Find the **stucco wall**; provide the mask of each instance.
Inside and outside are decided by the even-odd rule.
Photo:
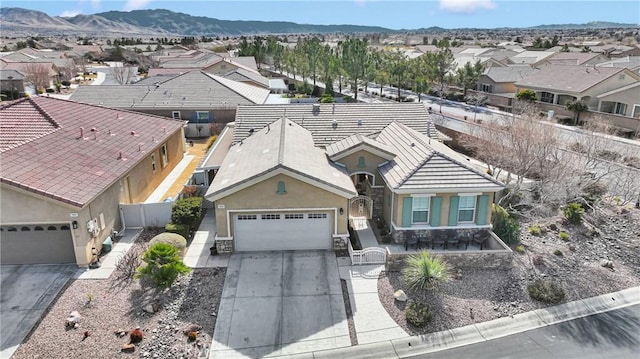
[[[617,102],[627,104],[625,116],[632,117],[633,113],[634,105],[640,106],[640,86],[633,88],[629,89],[607,96],[603,97],[599,99],[600,102],[598,110],[602,108],[602,101]]]
[[[184,142],[180,130],[167,140],[168,163],[163,169],[162,164],[162,158],[160,150],[163,143],[158,142],[156,148],[148,153],[145,159],[144,159],[128,173],[131,202],[126,202],[124,192],[120,193],[122,203],[135,203],[143,202],[156,188],[182,159],[184,150]],[[152,153],[155,154],[156,171],[153,173],[151,157]],[[121,178],[120,183],[125,180]]]
[[[348,220],[347,215],[348,199],[283,174],[279,174],[216,201],[216,226],[219,237],[233,236],[233,228],[228,233],[227,228],[227,211],[232,210],[253,209],[275,209],[316,208],[344,208],[344,215],[338,214],[338,223],[337,234],[348,234],[347,227]],[[276,194],[279,180],[285,183],[286,194]],[[335,220],[333,211],[329,211],[332,227]],[[230,216],[230,225],[233,227],[232,216]],[[218,207],[224,204],[224,210]],[[270,213],[267,210],[260,213]]]
[[[365,172],[373,175],[374,179],[374,186],[380,186],[385,184],[379,176],[378,165],[386,161],[385,159],[362,150],[356,152],[336,161],[346,166],[348,174],[363,173]],[[359,157],[364,157],[366,167],[358,167]]]
[[[439,226],[447,226],[449,218],[450,198],[457,195],[457,193],[435,193],[436,196],[442,197],[442,202],[440,220]],[[402,216],[403,206],[402,206],[404,198],[412,196],[411,195],[401,194],[394,194],[395,198],[394,198],[393,221],[396,226],[401,227],[402,225]],[[489,198],[486,213],[486,223],[491,223],[491,203],[493,203],[495,193],[489,192],[483,192],[482,195],[487,195]],[[478,200],[476,200],[476,217],[478,213]],[[476,221],[477,223],[477,216]]]

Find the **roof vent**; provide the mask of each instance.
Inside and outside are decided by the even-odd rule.
[[[313,104],[312,107],[312,113],[319,113],[320,111],[320,104]]]
[[[253,127],[249,129],[249,135],[252,135],[254,133],[255,129]]]
[[[133,130],[129,133],[133,136],[138,136],[138,135],[135,130]]]
[[[362,119],[360,119],[357,121],[357,125],[359,126],[362,126],[363,123]]]
[[[409,145],[411,145],[411,147],[415,147],[415,143],[413,142]]]
[[[332,126],[335,130],[338,126],[338,121],[335,119],[333,119],[332,122]]]
[[[128,160],[127,159],[126,156],[125,158],[123,154],[120,150],[119,154],[118,159],[124,161]]]

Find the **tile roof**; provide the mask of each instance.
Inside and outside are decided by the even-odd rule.
[[[4,80],[9,81],[9,76],[11,76],[13,80],[24,80],[24,77],[22,73],[21,73],[16,70],[9,69],[3,70],[5,69],[1,70],[0,71],[0,80]]]
[[[587,62],[593,59],[598,57],[602,57],[602,55],[598,53],[567,52],[557,52],[545,60],[550,64],[567,65],[582,65]]]
[[[345,154],[355,149],[362,148],[369,148],[380,154],[381,157],[391,159],[395,156],[395,150],[389,146],[361,134],[355,134],[342,140],[333,143],[326,147],[327,154],[335,161],[336,159],[341,157]]]
[[[222,75],[222,77],[236,81],[241,82],[253,82],[260,85],[265,88],[269,88],[269,79],[261,75],[260,73],[243,68],[239,68]]]
[[[485,70],[483,74],[492,80],[497,83],[514,83],[525,78],[529,74],[533,71],[532,67],[528,65],[515,65],[517,66],[497,67],[490,67]]]
[[[48,197],[78,207],[83,207],[132,169],[154,149],[158,148],[171,136],[182,129],[183,123],[169,118],[78,103],[70,101],[46,97],[34,97],[17,100],[0,107],[0,121],[3,127],[0,133],[2,165],[0,182]],[[38,130],[25,131],[24,121],[35,125]],[[19,137],[21,141],[14,141],[12,145],[3,145]],[[5,124],[19,126],[5,130]]]
[[[212,200],[216,200],[241,189],[252,181],[280,169],[328,189],[348,198],[355,196],[357,192],[352,181],[344,169],[330,162],[324,151],[315,146],[310,132],[294,122],[286,118],[280,118],[272,123],[231,147],[208,191],[206,197]]]
[[[434,139],[439,136],[430,116],[422,103],[352,103],[348,104],[283,104],[244,106],[238,106],[236,113],[234,143],[238,142],[248,136],[251,129],[258,130],[263,128],[276,119],[284,116],[310,131],[317,146],[324,147],[357,133],[368,136],[378,133],[387,125],[394,121],[403,123],[421,133],[428,134]],[[332,123],[336,119],[336,126]]]
[[[394,148],[398,156],[378,168],[384,180],[392,189],[412,192],[417,191],[432,191],[436,192],[475,190],[498,190],[505,188],[503,184],[478,170],[468,163],[463,156],[438,141],[432,141],[422,134],[398,122],[392,122],[375,138],[380,142],[384,143]]]
[[[270,90],[227,79],[198,70],[194,70],[164,80],[156,85],[150,85],[80,86],[70,98],[75,101],[120,108],[137,109],[145,109],[162,108],[175,110],[190,109],[232,108],[237,105],[263,104],[269,96]]]
[[[516,82],[516,86],[521,87],[531,87],[576,93],[580,93],[625,70],[624,69],[616,68],[599,67],[595,69],[589,67],[574,65],[546,65],[538,68],[532,72],[525,78]]]

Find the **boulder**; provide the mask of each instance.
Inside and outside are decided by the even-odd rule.
[[[130,353],[135,351],[135,345],[133,344],[126,344],[122,347],[121,351],[124,352]]]
[[[143,306],[142,310],[145,312],[150,313],[152,314],[156,312],[156,307],[151,303],[144,306]]]
[[[406,302],[408,300],[408,296],[406,294],[403,290],[397,290],[393,295],[396,301],[397,300],[402,302]]]
[[[602,260],[600,264],[602,267],[607,268],[613,270],[614,268],[613,262],[610,260]]]

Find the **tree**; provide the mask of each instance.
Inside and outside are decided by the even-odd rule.
[[[479,59],[472,65],[469,61],[461,68],[456,71],[456,81],[459,86],[463,88],[463,95],[466,96],[468,88],[476,88],[478,81],[480,76],[484,70],[484,65],[481,64]]]
[[[128,64],[120,64],[113,65],[110,69],[117,82],[123,85],[128,84],[135,75],[136,71],[134,67]]]
[[[366,73],[369,55],[368,44],[366,39],[351,38],[344,41],[339,42],[338,46],[341,50],[340,55],[341,64],[350,80],[352,81],[352,88],[354,92],[354,100],[357,101],[358,91],[358,81],[363,79],[366,77]]]
[[[295,47],[301,46],[299,47],[308,65],[313,81],[313,86],[316,87],[316,79],[320,60],[323,53],[323,48],[320,41],[316,36],[310,39],[304,40]]]
[[[451,71],[455,68],[455,60],[451,51],[448,47],[444,47],[433,53],[429,53],[425,54],[426,66],[429,77],[436,87],[438,93],[440,98],[440,114],[444,96],[452,79]]]
[[[588,105],[583,102],[579,100],[575,100],[566,104],[566,109],[573,112],[574,114],[574,125],[578,125],[579,123],[579,118],[581,113],[584,112],[588,111]]]
[[[397,101],[401,101],[401,89],[405,84],[407,77],[409,73],[409,69],[407,56],[401,50],[397,49],[396,50],[388,53],[386,66],[389,70],[390,77],[392,82],[397,89]]]
[[[523,90],[519,90],[516,94],[516,99],[520,101],[533,102],[537,101],[536,100],[536,95],[534,91],[533,90],[525,89],[521,89]]]
[[[200,218],[202,213],[202,197],[187,197],[189,198],[184,198],[177,201],[175,203],[172,207],[171,220],[174,223],[188,225],[190,229],[194,229]]]
[[[188,273],[190,270],[183,262],[180,256],[180,251],[176,248],[169,244],[163,243],[158,243],[151,246],[144,254],[142,260],[147,264],[139,268],[135,278],[150,278],[158,288],[169,288],[175,281],[179,275]]]
[[[51,80],[50,72],[51,68],[50,65],[43,63],[27,63],[22,67],[22,71],[24,75],[26,82],[31,83],[37,92],[44,92],[44,90],[50,86]]]

